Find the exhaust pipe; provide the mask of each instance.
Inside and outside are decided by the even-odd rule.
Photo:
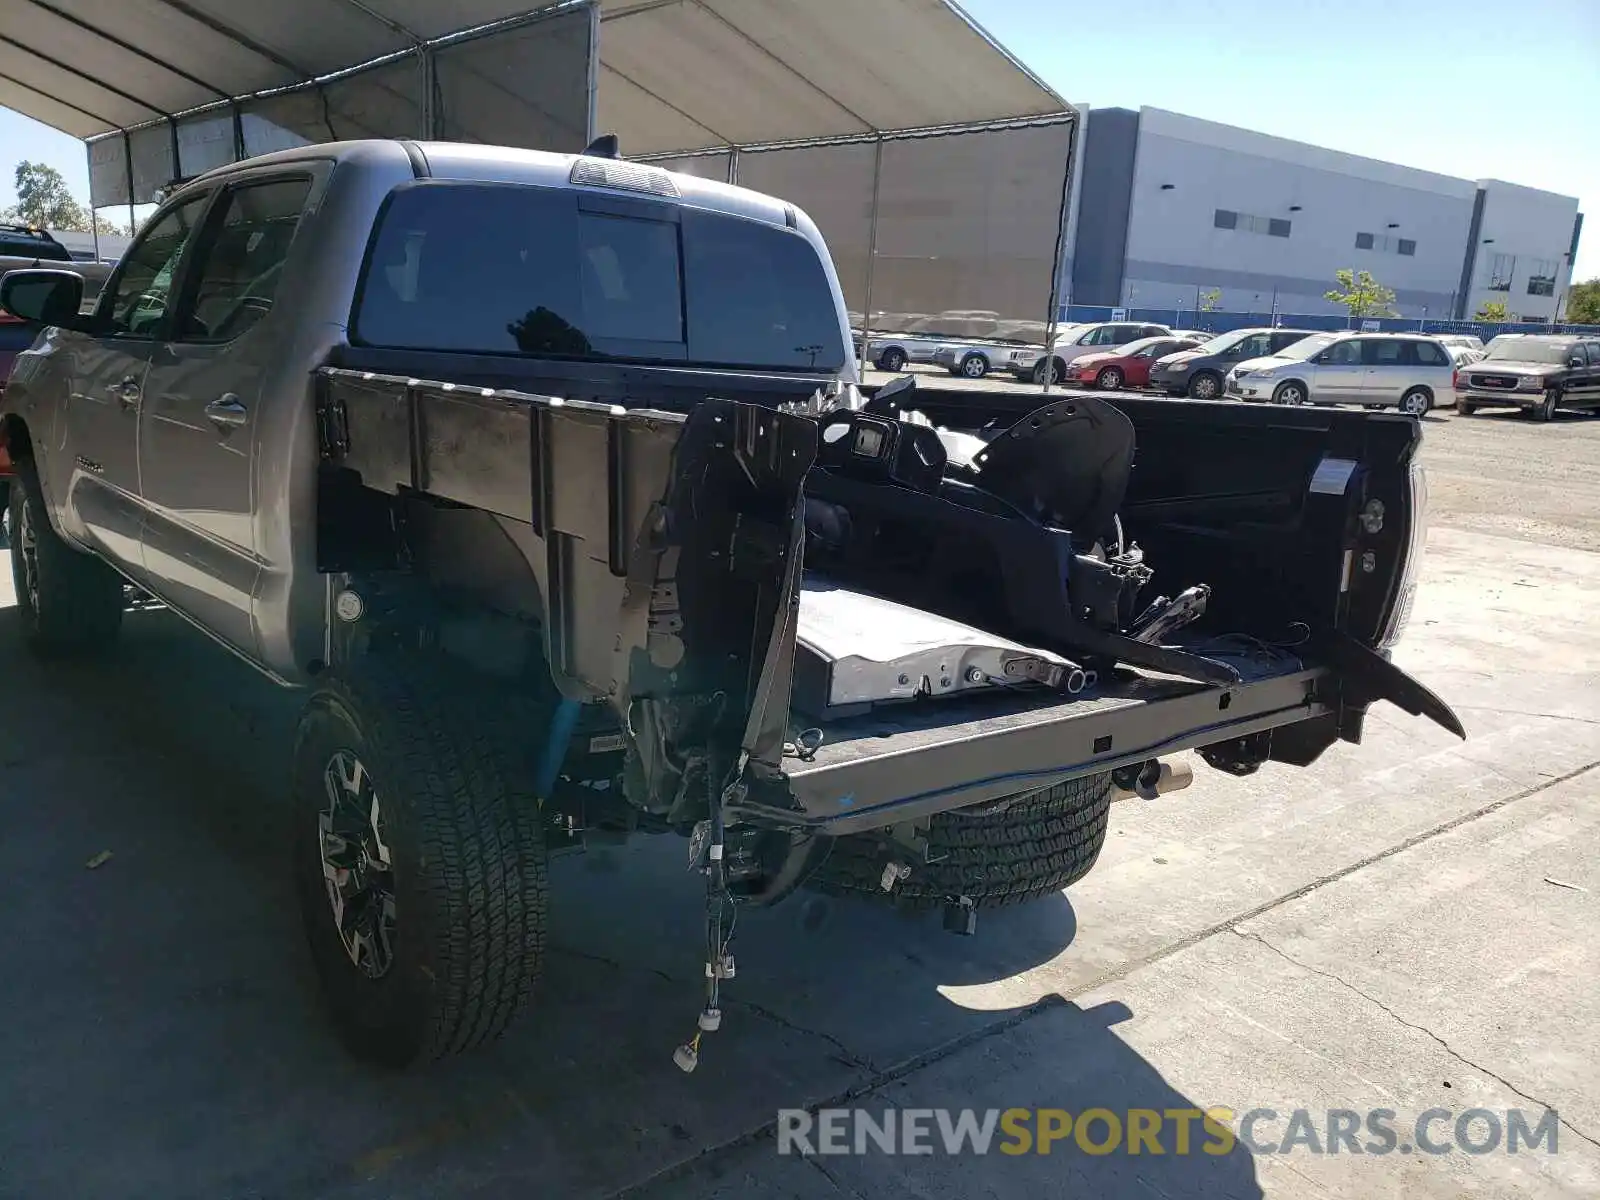
[[[1113,772],[1113,801],[1137,797],[1152,801],[1160,796],[1187,788],[1193,781],[1193,767],[1187,762],[1166,762],[1153,759],[1132,767],[1123,768]]]

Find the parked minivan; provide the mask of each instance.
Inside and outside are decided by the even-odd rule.
[[[1409,415],[1421,417],[1437,404],[1453,402],[1452,378],[1456,362],[1445,346],[1435,337],[1411,334],[1347,334],[1313,336],[1279,354],[1242,362],[1229,373],[1227,389],[1247,401],[1266,401],[1285,405],[1358,403],[1372,409],[1396,407]]]

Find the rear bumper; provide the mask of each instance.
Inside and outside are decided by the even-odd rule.
[[[824,741],[810,760],[786,759],[785,770],[799,812],[754,804],[737,805],[739,818],[839,835],[868,831],[1049,786],[1068,779],[1141,763],[1161,755],[1214,744],[1335,713],[1338,706],[1336,676],[1325,668],[1310,668],[1222,687],[1141,676],[1116,682],[1078,698],[1028,699],[1001,705],[992,696],[980,701],[953,700],[906,709],[883,708],[864,718],[823,727]]]

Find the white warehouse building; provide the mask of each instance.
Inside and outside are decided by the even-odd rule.
[[[1485,301],[1502,301],[1513,320],[1550,321],[1559,315],[1582,225],[1577,199],[1493,180],[1467,180],[1344,153],[1148,107],[1137,110],[1081,106],[1088,115],[1080,132],[1064,276],[1064,304],[1194,310],[1205,295],[1218,310],[1315,314],[1344,311],[1324,298],[1340,268],[1365,269],[1396,294],[1396,312],[1405,317],[1470,318]]]

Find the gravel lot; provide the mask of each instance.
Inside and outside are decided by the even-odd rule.
[[[1387,705],[1374,709],[1361,747],[1337,746],[1309,770],[1273,765],[1244,780],[1201,769],[1192,788],[1155,803],[1119,803],[1098,868],[1066,897],[987,917],[972,940],[854,904],[807,898],[742,919],[728,1017],[689,1077],[669,1057],[694,1023],[699,900],[676,842],[661,838],[555,863],[552,951],[537,1009],[499,1046],[417,1075],[370,1073],[342,1054],[320,1013],[284,868],[287,836],[275,807],[298,698],[273,689],[165,612],[134,613],[116,660],[100,666],[41,665],[17,650],[9,573],[0,561],[0,934],[7,951],[0,992],[0,1198],[649,1196],[670,1200],[964,1200],[968,1197],[1592,1197],[1600,1193],[1600,754],[1600,484],[1600,418],[1568,417],[1546,426],[1494,415],[1462,419],[1447,412],[1426,421],[1435,513],[1421,596],[1398,661],[1458,707],[1472,735],[1465,745]],[[1223,1156],[1055,1156],[802,1159],[777,1156],[770,1131],[779,1107],[849,1103],[868,1107],[1234,1108],[1396,1110],[1403,1120],[1432,1108],[1560,1111],[1560,1153],[1375,1157],[1254,1152],[1241,1144]]]

